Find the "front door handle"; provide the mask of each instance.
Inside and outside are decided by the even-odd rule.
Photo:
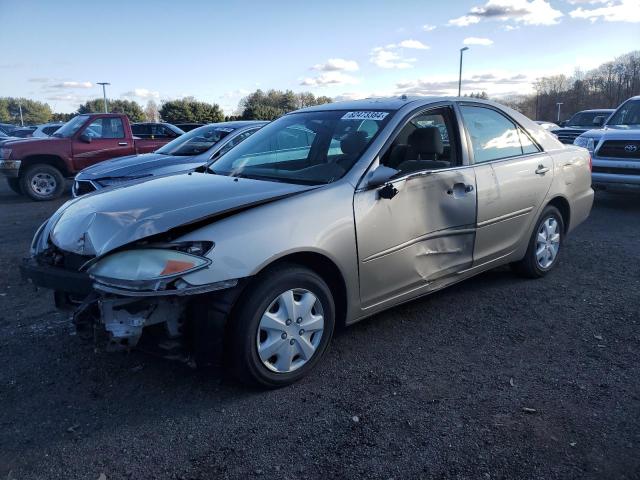
[[[129,144],[126,142],[119,142],[118,145],[121,146],[126,146]]]
[[[464,195],[473,191],[474,189],[473,185],[470,185],[462,183],[457,183],[445,192],[449,195],[452,195],[456,197]]]
[[[535,171],[536,174],[541,175],[545,174],[546,173],[550,170],[549,168],[544,166],[541,163]]]

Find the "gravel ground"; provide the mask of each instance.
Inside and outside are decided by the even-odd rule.
[[[640,196],[599,193],[590,219],[567,240],[558,269],[537,282],[516,277],[506,268],[495,270],[431,296],[394,309],[339,333],[320,367],[301,383],[276,391],[252,391],[222,380],[219,372],[196,372],[182,365],[139,354],[101,354],[75,336],[67,315],[55,312],[50,291],[35,292],[19,280],[18,265],[37,226],[63,202],[33,203],[13,194],[2,184],[0,194],[0,479],[89,479],[330,478],[609,479],[640,479],[640,254]]]

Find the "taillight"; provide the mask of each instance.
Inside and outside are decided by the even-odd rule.
[[[593,156],[589,155],[589,167],[591,173],[592,171],[592,157]]]

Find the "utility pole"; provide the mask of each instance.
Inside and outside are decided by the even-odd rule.
[[[460,49],[460,53],[459,74],[458,95],[459,98],[461,95],[461,86],[462,68],[463,56],[463,52],[469,50],[469,47],[464,47]]]
[[[557,122],[560,122],[560,119],[561,105],[563,105],[563,102],[558,102],[556,103],[557,107]]]
[[[103,92],[104,108],[104,112],[107,113],[108,113],[108,108],[106,94],[106,88],[104,88],[108,85],[110,85],[110,83],[106,82],[97,82],[97,84],[102,86]]]

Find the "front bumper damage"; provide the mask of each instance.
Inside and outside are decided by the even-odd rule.
[[[35,286],[53,290],[57,308],[73,312],[73,322],[80,337],[90,340],[107,351],[127,351],[136,347],[165,357],[190,363],[195,360],[199,364],[210,364],[221,350],[225,323],[232,307],[240,292],[244,282],[237,280],[197,286],[185,286],[185,282],[180,283],[181,289],[153,291],[133,291],[98,283],[84,272],[74,269],[87,257],[75,258],[58,251],[45,257],[40,256],[24,259],[21,268],[22,278]],[[46,264],[52,258],[56,259],[58,264]]]

